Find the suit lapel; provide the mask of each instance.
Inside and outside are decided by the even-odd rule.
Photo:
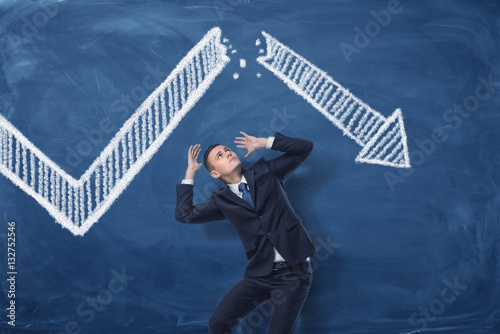
[[[226,184],[221,193],[222,196],[231,201],[239,205],[246,207],[250,209],[255,210],[249,203],[232,192],[228,185]],[[255,205],[255,185],[254,170],[247,169],[242,167],[243,174],[247,181],[249,187],[252,200]]]
[[[255,206],[256,201],[255,198],[255,180],[254,175],[255,171],[253,169],[249,170],[249,169],[242,168],[243,172],[243,174],[245,177],[247,181],[251,196],[252,200]],[[250,205],[247,206],[251,207]],[[248,204],[246,201],[245,202]]]

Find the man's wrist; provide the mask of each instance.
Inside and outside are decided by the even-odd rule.
[[[184,180],[185,179],[194,179],[196,173],[197,172],[188,168],[186,171],[185,176]]]
[[[266,144],[265,148],[267,149],[271,149],[274,141],[274,136],[270,136],[272,137],[268,137],[266,140]]]
[[[261,137],[263,138],[259,138],[259,149],[263,149],[266,148],[268,140],[268,138],[266,137]]]

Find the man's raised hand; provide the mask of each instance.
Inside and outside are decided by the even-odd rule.
[[[195,144],[197,145],[192,145],[189,147],[188,154],[188,171],[186,172],[186,176],[188,173],[194,178],[194,173],[198,172],[202,165],[202,163],[197,163],[197,159],[201,150],[201,145],[199,144]]]
[[[248,150],[248,153],[243,157],[246,158],[250,156],[250,155],[258,149],[267,147],[266,146],[267,140],[267,138],[257,138],[253,136],[247,135],[245,132],[241,131],[239,132],[245,136],[243,137],[236,137],[234,142],[241,145],[237,145],[238,148],[243,148]]]

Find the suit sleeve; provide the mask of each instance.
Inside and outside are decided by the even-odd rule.
[[[309,156],[312,152],[313,148],[313,142],[305,139],[285,136],[278,132],[277,131],[271,149],[284,152],[284,154],[272,159],[266,161],[269,167],[273,172],[276,175],[283,181],[287,179]]]
[[[177,201],[175,211],[175,219],[180,222],[186,224],[195,224],[211,222],[211,221],[224,220],[225,218],[221,211],[214,202],[215,195],[212,193],[210,196],[210,200],[199,204],[193,205],[193,184],[176,184],[177,196]]]

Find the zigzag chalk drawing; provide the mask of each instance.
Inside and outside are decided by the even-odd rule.
[[[257,58],[258,62],[287,84],[289,88],[301,96],[347,135],[363,148],[357,157],[355,162],[361,162],[377,164],[399,168],[410,168],[410,162],[404,125],[400,109],[396,109],[394,113],[387,119],[379,113],[371,108],[335,81],[326,73],[265,32],[262,32],[267,42],[267,54]]]
[[[37,201],[64,227],[68,229],[75,235],[84,235],[88,230],[108,209],[155,153],[176,127],[180,121],[202,96],[230,60],[227,54],[227,47],[221,43],[221,29],[216,27],[209,31],[193,49],[184,57],[161,85],[146,99],[126,122],[86,172],[77,180],[70,176],[36,147],[6,119],[0,115],[0,172]]]

